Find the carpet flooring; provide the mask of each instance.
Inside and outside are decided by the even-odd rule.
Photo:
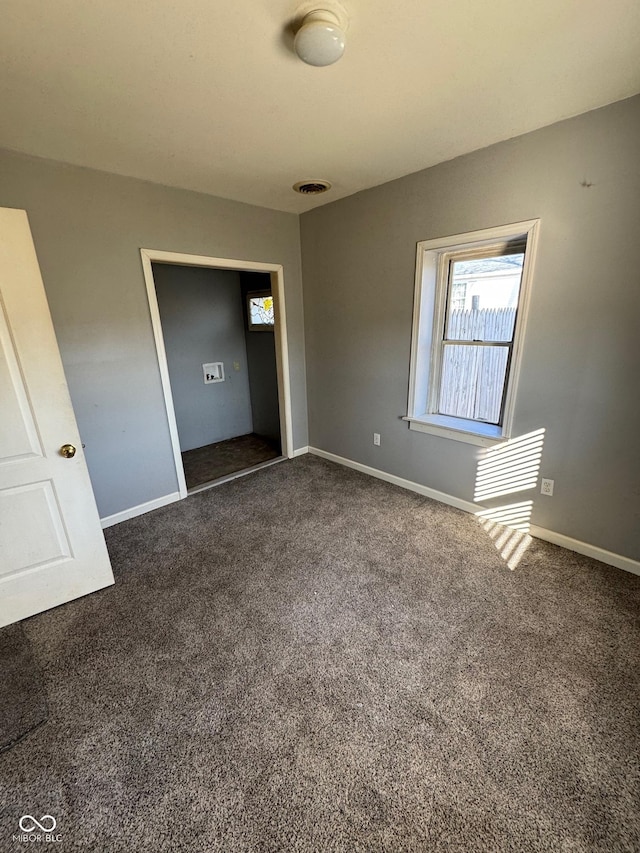
[[[117,585],[30,619],[23,624],[45,678],[49,699],[49,721],[0,757],[0,850],[24,849],[10,838],[23,814],[54,816],[64,851],[240,851],[477,853],[628,852],[640,850],[640,578],[534,539],[515,571],[507,567],[489,536],[470,515],[309,455],[259,471],[106,530]]]
[[[2,679],[2,688],[0,692],[0,752],[10,748],[44,722],[47,716],[46,694],[43,677],[33,655],[32,645],[26,634],[22,624],[15,624],[0,629],[0,671]]]
[[[220,478],[275,458],[281,455],[281,447],[271,440],[252,433],[201,447],[182,453],[182,458],[187,488],[191,489]]]

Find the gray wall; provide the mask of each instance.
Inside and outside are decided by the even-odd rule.
[[[250,331],[246,329],[246,343],[254,432],[276,442],[280,442],[280,423],[275,344],[275,336],[273,332],[265,331]],[[268,275],[257,273],[241,273],[240,278],[246,319],[246,294],[251,291],[271,290],[270,278]]]
[[[253,430],[240,276],[239,272],[153,263],[153,269],[181,450],[188,450],[249,433]],[[224,382],[205,384],[202,365],[209,362],[224,362]]]
[[[639,382],[640,300],[638,242],[640,231],[640,96],[456,159],[306,213],[301,217],[311,445],[472,501],[479,449],[471,445],[409,430],[400,417],[406,413],[416,242],[540,216],[541,232],[515,417],[515,436],[544,426],[546,433],[541,474],[556,479],[553,498],[527,492],[492,504],[534,497],[533,523],[638,560],[640,556],[640,403]],[[381,448],[371,445],[374,430],[382,435]]]
[[[307,444],[304,346],[298,217],[200,194],[26,156],[0,150],[0,202],[2,206],[27,209],[71,395],[100,512],[103,517],[178,490],[139,250],[141,247],[211,256],[283,264],[284,272],[292,390],[293,443],[296,448]]]

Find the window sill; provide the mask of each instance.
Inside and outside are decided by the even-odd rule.
[[[508,437],[504,435],[502,427],[490,424],[484,424],[474,421],[440,415],[425,415],[418,417],[403,417],[409,424],[409,429],[432,434],[453,440],[485,447],[489,447],[506,441]]]

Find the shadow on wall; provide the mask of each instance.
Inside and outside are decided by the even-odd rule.
[[[540,470],[545,429],[542,428],[488,449],[478,463],[474,499],[478,502],[506,496],[536,488]],[[491,507],[476,514],[480,523],[493,540],[496,548],[511,570],[515,569],[532,541],[529,533],[533,499]]]

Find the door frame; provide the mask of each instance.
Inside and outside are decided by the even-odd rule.
[[[274,304],[275,323],[274,330],[282,456],[293,458],[291,395],[284,285],[283,265],[234,259],[220,258],[141,248],[140,250],[155,343],[179,489],[180,499],[185,498],[188,494],[183,465],[165,346],[152,266],[153,262],[184,266],[189,266],[241,272],[269,273]]]

